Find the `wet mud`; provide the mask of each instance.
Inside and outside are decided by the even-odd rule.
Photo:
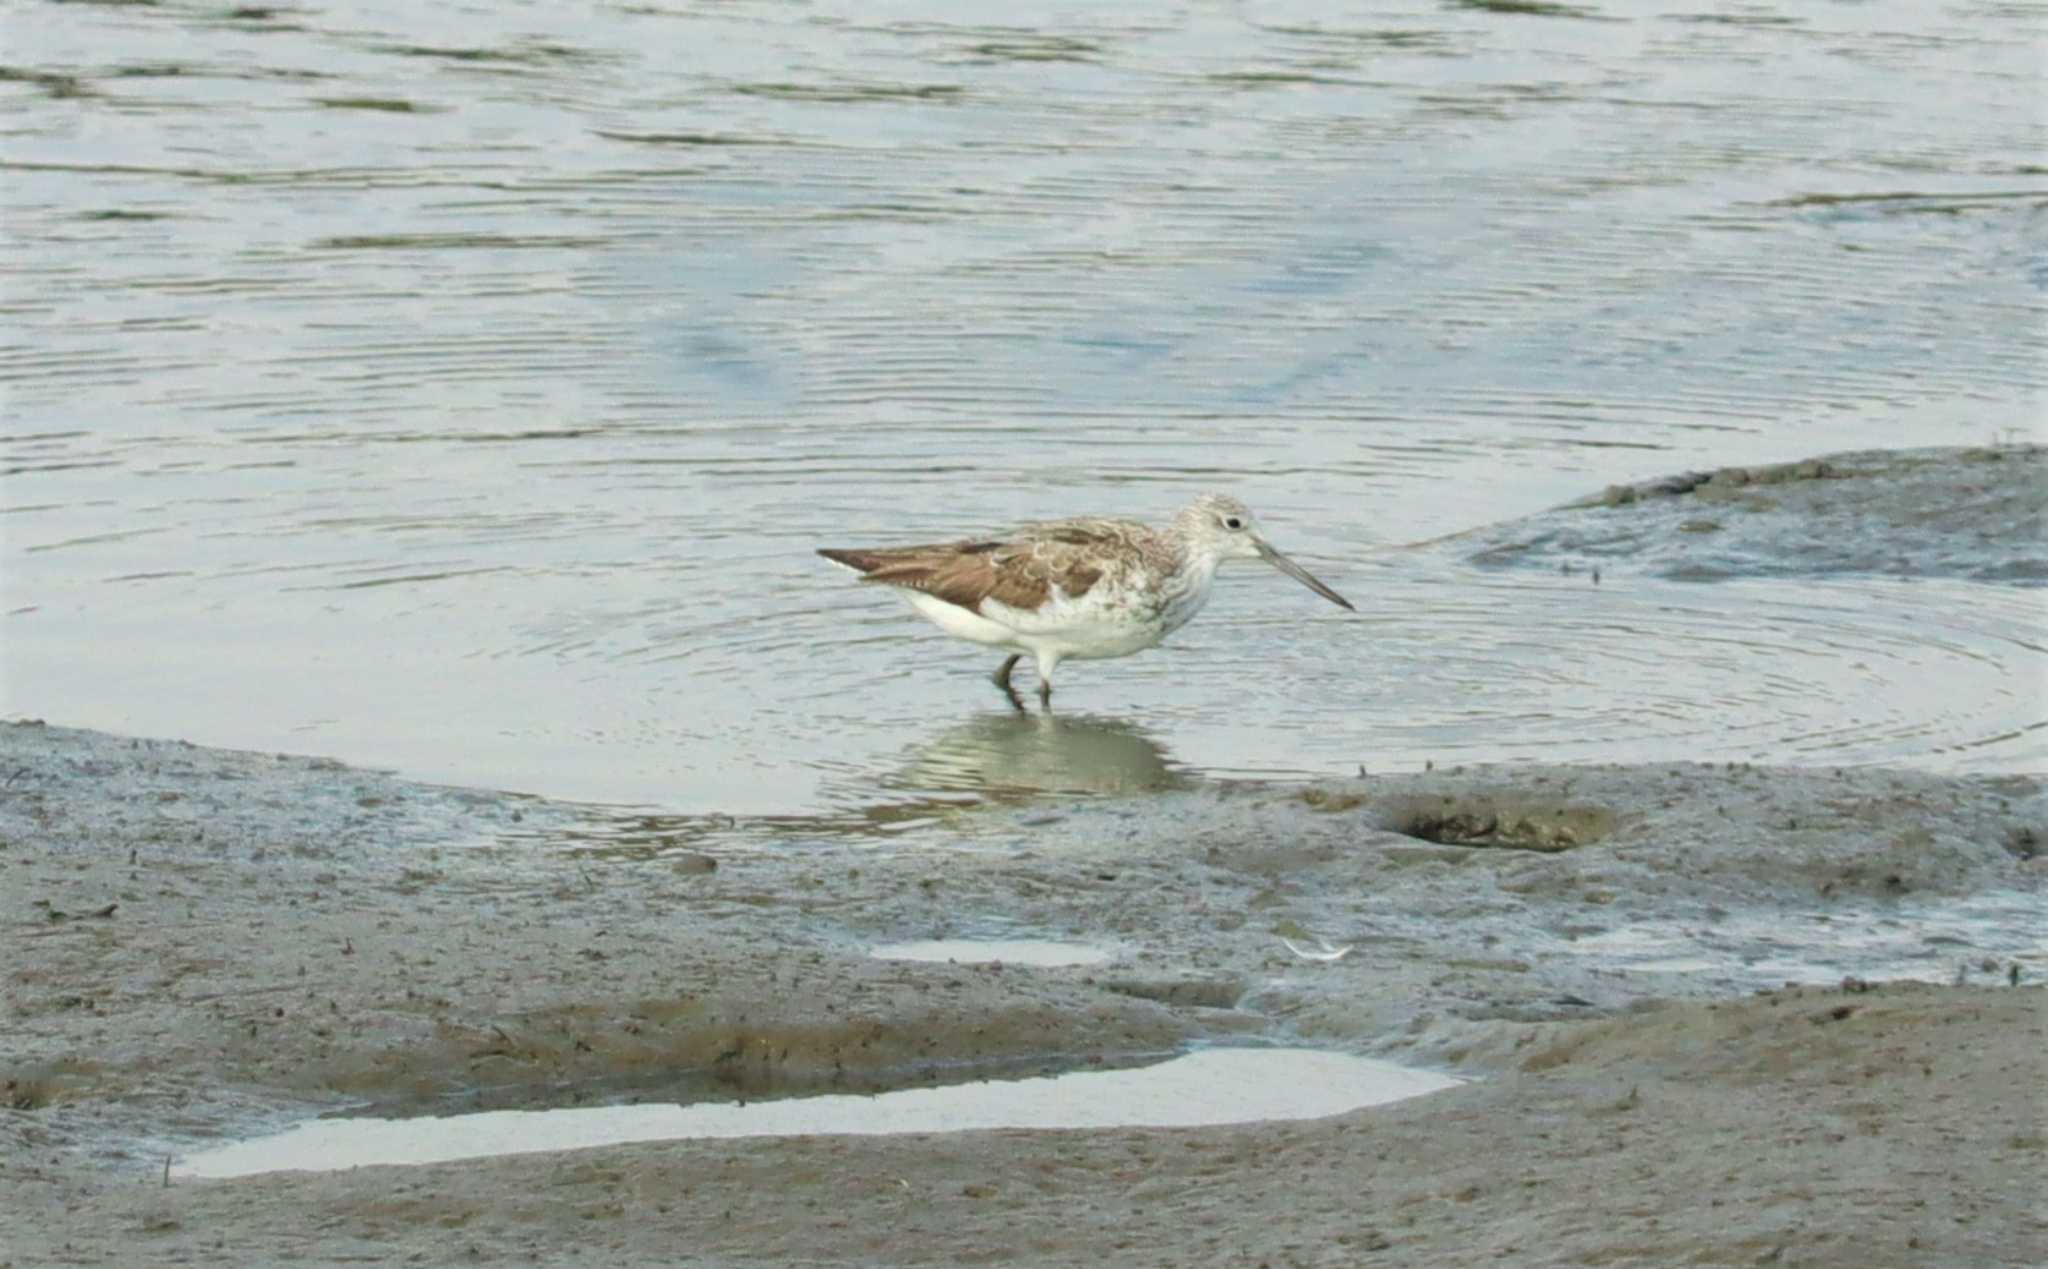
[[[1781,464],[1706,469],[1614,486],[1547,513],[1455,535],[1430,544],[1483,567],[1540,567],[1583,574],[1639,572],[1675,580],[1713,581],[1735,578],[1864,575],[1963,579],[2030,586],[2048,585],[2048,446],[2017,444],[1977,447],[1855,451]]]
[[[1992,1094],[2011,1120],[2040,1056],[2048,805],[2039,779],[1718,766],[1474,769],[1280,787],[1208,788],[1043,808],[987,807],[968,852],[938,841],[730,855],[715,862],[598,859],[535,843],[579,808],[406,782],[320,760],[221,751],[22,723],[0,728],[0,853],[7,875],[4,1160],[14,1263],[118,1258],[139,1245],[196,1256],[217,1236],[261,1260],[289,1242],[281,1212],[317,1212],[350,1231],[322,1254],[368,1239],[428,1253],[560,1249],[596,1202],[621,1248],[646,1247],[638,1223],[704,1219],[698,1188],[656,1204],[657,1178],[695,1158],[727,1206],[738,1183],[693,1142],[325,1176],[160,1184],[166,1159],[331,1112],[398,1114],[863,1091],[1141,1063],[1201,1042],[1285,1042],[1393,1058],[1480,1082],[1382,1111],[1421,1134],[1436,1115],[1470,1133],[1478,1115],[1533,1150],[1528,1114],[1588,1116],[1567,1134],[1641,1122],[1641,1098],[1668,1098],[1659,1147],[1705,1168],[1713,1138],[1672,1137],[1704,1062],[1856,1095],[1822,1117],[1881,1124],[1894,1166],[1948,1154],[1946,1117],[1902,1137],[1898,1088],[1868,1083],[1928,1029],[1964,1036],[1935,1073],[1890,1075],[1961,1115]],[[1281,1209],[1323,1231],[1293,1259],[1337,1263],[1348,1243],[1269,1189],[1271,1158],[1309,1154],[1348,1168],[1363,1145],[1332,1126],[1275,1125],[1029,1136],[1039,1171],[1015,1172],[1016,1138],[1002,1132],[855,1146],[834,1137],[757,1143],[807,1178],[747,1195],[749,1211],[782,1200],[831,1259],[833,1227],[803,1224],[827,1177],[858,1190],[885,1160],[916,1186],[982,1184],[1025,1205],[997,1224],[1058,1254],[1116,1250],[1105,1231],[1048,1220],[1043,1205],[1088,1184],[1136,1204],[1160,1155],[1174,1178],[1213,1148],[1211,1233],[1272,1254]],[[1063,966],[877,960],[869,949],[890,941],[1003,934],[1114,946],[1109,964]],[[855,1224],[887,1260],[945,1261],[942,1239],[880,1230],[872,1204]],[[1442,1165],[1450,1199],[1467,1188],[1514,1197],[1520,1184],[1475,1154]],[[1682,975],[1631,965],[1629,949],[1654,926],[1698,962]],[[1790,1202],[1847,1248],[1871,1249],[1822,1193]],[[1451,1248],[1397,1204],[1373,1228],[1390,1244]],[[2007,1199],[1982,1211],[1991,1246],[2013,1249],[2026,1230]],[[1572,1246],[1609,1245],[1555,1213],[1520,1217]],[[1997,1160],[2037,1165],[2042,1135],[2016,1127]],[[1793,990],[1783,963],[1793,927],[1817,929]],[[724,1256],[798,1254],[800,1242],[718,1243]],[[394,1187],[435,1195],[401,1211],[371,1198]],[[1882,1022],[1875,1048],[1825,1038]],[[1301,942],[1351,949],[1336,960],[1305,959]],[[1241,1217],[1279,1202],[1256,1239]],[[494,1235],[455,1233],[486,1213]]]

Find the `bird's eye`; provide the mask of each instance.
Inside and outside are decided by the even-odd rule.
[[[1225,527],[1230,530],[1240,530],[1244,528],[1244,522],[1240,517],[1234,516],[1230,516],[1225,518],[1223,522]]]

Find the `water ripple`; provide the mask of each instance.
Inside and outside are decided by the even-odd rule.
[[[1406,572],[1378,549],[1545,507],[1622,479],[1881,444],[1989,443],[2048,414],[2037,7],[1995,3],[1807,6],[1408,0],[1358,17],[1313,4],[990,7],[661,3],[456,11],[352,0],[313,9],[48,4],[6,22],[0,193],[10,235],[0,349],[4,707],[79,723],[400,763],[429,775],[678,807],[863,817],[876,787],[928,819],[919,771],[951,793],[998,764],[1062,771],[1044,736],[974,731],[986,665],[812,564],[819,541],[940,537],[1067,511],[1163,512],[1198,487],[1242,492],[1307,561],[1372,602],[1350,626],[1247,580],[1167,653],[1081,672],[1097,765],[1202,775],[1526,756],[1705,756],[2015,769],[2042,761],[2033,616],[2009,593],[1883,583],[1643,588]]]

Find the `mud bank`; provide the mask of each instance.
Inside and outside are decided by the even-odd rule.
[[[1584,573],[1634,571],[1681,580],[1857,574],[1956,578],[2037,586],[2048,584],[2048,446],[1981,447],[1844,452],[1794,463],[1690,472],[1614,487],[1546,513],[1485,527],[1423,545],[1485,567],[1542,567]]]
[[[581,807],[418,784],[325,762],[17,724],[0,727],[0,891],[4,891],[0,1146],[0,1263],[565,1257],[955,1262],[1011,1257],[1145,1263],[1247,1258],[1282,1263],[1561,1261],[2024,1263],[2038,1255],[2042,1113],[2048,799],[2039,780],[1705,766],[1482,769],[981,811],[956,835],[781,852],[598,858],[578,848]],[[420,1167],[163,1185],[166,1157],[333,1110],[369,1106],[386,1113],[871,1089],[1148,1060],[1195,1042],[1300,1042],[1442,1068],[1478,1082],[1416,1101],[1322,1121],[1206,1128],[667,1143]],[[1112,948],[1105,964],[1037,968],[875,960],[875,943],[977,935],[1058,939]],[[1335,961],[1300,959],[1288,940],[1352,948]]]

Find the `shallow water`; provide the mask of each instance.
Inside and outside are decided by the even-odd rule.
[[[1695,757],[2005,770],[2043,765],[2039,609],[2011,590],[1897,582],[1683,586],[1441,572],[1379,549],[1543,507],[1622,478],[1870,445],[1986,442],[2043,417],[2048,375],[2037,352],[2048,292],[2036,8],[2017,4],[1493,6],[1427,2],[1338,15],[1319,5],[1053,7],[1028,20],[987,5],[659,4],[462,9],[36,4],[0,16],[0,188],[8,229],[0,352],[0,710],[134,733],[331,754],[435,778],[645,807],[698,824],[900,832],[973,797],[1157,787],[1206,776],[1336,773],[1475,759]],[[1261,510],[1275,540],[1361,605],[1355,618],[1252,565],[1165,652],[1070,668],[1056,720],[1012,719],[981,679],[992,662],[810,556],[813,545],[935,539],[1053,513],[1160,514],[1202,488],[1230,488]]]
[[[1461,1082],[1450,1077],[1380,1061],[1309,1049],[1220,1048],[1201,1051],[1145,1067],[893,1091],[873,1096],[832,1095],[746,1103],[646,1104],[536,1111],[492,1111],[446,1118],[314,1120],[275,1136],[244,1141],[187,1157],[170,1176],[219,1179],[282,1170],[337,1170],[381,1164],[414,1164],[655,1140],[795,1135],[932,1133],[997,1128],[1179,1127],[1322,1117],[1442,1090]]]
[[[999,964],[1038,967],[1056,967],[1103,964],[1115,959],[1114,949],[1089,944],[1022,938],[962,939],[934,939],[875,945],[868,950],[877,959],[970,964]]]

